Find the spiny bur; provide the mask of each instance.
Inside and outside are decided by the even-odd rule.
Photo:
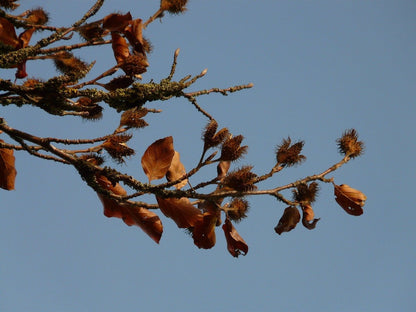
[[[344,155],[349,157],[354,158],[361,155],[363,153],[364,149],[364,144],[362,141],[358,141],[358,134],[355,129],[351,129],[344,132],[341,138],[337,139],[337,143],[339,152]]]

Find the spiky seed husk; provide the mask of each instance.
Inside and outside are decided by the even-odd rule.
[[[228,129],[227,128],[223,128],[217,132],[216,133],[218,125],[217,123],[213,118],[207,125],[204,132],[202,137],[204,141],[204,149],[205,151],[222,143],[229,135]]]
[[[38,7],[40,8],[33,9],[28,12],[26,19],[27,23],[31,24],[40,25],[44,25],[48,22],[49,18],[49,16],[47,12],[42,8]]]
[[[87,64],[82,61],[71,53],[66,51],[62,52],[60,52],[56,54],[55,53],[54,60],[55,66],[57,70],[58,70],[64,74],[69,75],[78,75],[83,72],[87,70],[88,68]]]
[[[99,166],[103,164],[104,162],[104,158],[101,156],[94,153],[87,153],[89,154],[85,154],[80,157],[83,160],[85,160],[93,164],[94,165]]]
[[[226,177],[221,181],[221,185],[235,190],[243,192],[250,191],[257,189],[257,188],[254,184],[255,179],[257,176],[255,173],[251,172],[252,166],[244,166],[239,169],[228,173]]]
[[[103,114],[102,115],[103,107],[96,105],[96,104],[87,108],[86,108],[85,112],[87,112],[87,114],[83,115],[82,118],[92,120],[98,120],[102,118]]]
[[[229,207],[227,210],[227,214],[230,219],[236,222],[240,222],[243,219],[247,217],[246,213],[247,213],[249,209],[249,205],[248,201],[242,198],[234,198],[229,205]]]
[[[132,76],[139,75],[146,72],[149,65],[149,64],[146,57],[142,54],[137,54],[139,55],[131,55],[126,58],[120,65],[120,68],[127,74],[125,75]]]
[[[288,166],[293,166],[300,163],[306,159],[306,157],[305,156],[300,154],[302,150],[304,145],[304,141],[300,141],[295,143],[291,146],[291,140],[289,136],[288,138],[283,140],[281,145],[277,146],[276,151],[276,157],[277,163]]]
[[[87,41],[93,41],[102,40],[103,38],[104,30],[102,27],[100,22],[92,22],[94,23],[90,23],[83,26],[78,29],[78,32],[81,37]]]
[[[14,3],[18,1],[19,0],[0,0],[0,7],[2,7],[6,9],[10,9],[13,10],[17,8],[21,4]]]
[[[293,199],[298,202],[300,202],[311,203],[315,201],[319,190],[319,185],[317,182],[313,182],[308,185],[305,183],[299,184],[296,189],[293,190]]]
[[[161,0],[160,8],[165,11],[168,11],[169,13],[176,14],[182,13],[187,10],[186,9],[187,0]]]
[[[120,127],[124,126],[128,128],[142,128],[148,126],[147,122],[141,118],[143,117],[147,114],[148,110],[145,108],[134,108],[128,110],[123,113],[120,119]]]
[[[131,139],[132,135],[127,134],[123,134],[121,135],[114,135],[108,138],[102,145],[102,146],[107,152],[111,157],[119,163],[124,163],[124,157],[130,156],[135,154],[135,151],[127,146],[125,143],[129,140]]]
[[[43,83],[40,79],[30,78],[28,79],[27,79],[23,82],[22,86],[28,88],[34,88],[42,84]]]
[[[341,138],[337,139],[337,143],[339,152],[344,155],[349,157],[354,158],[361,155],[363,153],[364,149],[364,144],[362,141],[358,141],[358,134],[355,129],[351,129],[344,132]]]
[[[224,161],[234,161],[238,159],[247,152],[248,146],[240,146],[241,143],[244,138],[242,135],[238,135],[234,137],[230,137],[224,141],[222,146],[220,159]]]
[[[128,76],[120,76],[112,79],[112,80],[105,84],[101,84],[99,85],[105,88],[105,89],[109,91],[113,91],[117,89],[124,89],[130,86],[134,81],[134,80],[132,77]]]

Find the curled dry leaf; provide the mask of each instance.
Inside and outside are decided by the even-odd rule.
[[[337,185],[334,184],[334,190],[335,198],[337,202],[348,214],[356,216],[363,214],[363,207],[367,198],[362,192],[351,187],[345,184]]]
[[[125,30],[124,33],[129,42],[133,48],[134,53],[139,54],[143,54],[144,56],[146,52],[144,46],[144,42],[142,34],[143,27],[142,20],[140,19],[136,19],[132,21],[131,22]]]
[[[305,227],[310,230],[315,228],[317,223],[320,219],[318,218],[315,219],[314,216],[314,212],[310,204],[303,204],[301,206],[303,214],[302,217],[302,223],[304,226]]]
[[[280,220],[275,228],[275,232],[280,235],[280,234],[284,232],[288,232],[295,228],[297,224],[300,220],[300,214],[297,208],[293,206],[288,206],[284,211],[284,213]]]
[[[0,17],[0,42],[5,45],[11,46],[12,48],[17,49],[19,46],[20,42],[16,34],[15,29],[13,24],[6,19],[2,17]]]
[[[158,140],[153,143],[147,148],[142,157],[141,161],[142,167],[149,180],[149,182],[156,179],[160,179],[164,177],[168,171],[171,165],[175,152],[173,145],[173,138],[170,136]]]
[[[191,204],[188,198],[166,198],[156,197],[158,204],[160,209],[166,217],[173,219],[179,228],[191,228],[195,227],[202,217],[201,211]]]
[[[186,175],[186,171],[184,166],[181,162],[180,159],[180,155],[176,150],[172,159],[171,164],[166,174],[166,177],[169,182],[174,181],[181,178],[185,175]],[[179,189],[183,187],[188,183],[188,179],[185,179],[180,182],[174,185],[176,187],[175,188]]]
[[[120,218],[129,226],[135,225],[139,227],[157,243],[159,243],[163,230],[163,226],[158,216],[154,213],[142,207],[139,207],[127,204],[120,203],[99,193],[97,194],[103,205],[104,209],[104,215],[108,217],[113,217]],[[127,193],[117,182],[114,186],[105,176],[97,176],[97,182],[105,189],[117,195],[126,195]]]
[[[14,190],[15,184],[15,179],[17,172],[15,168],[15,161],[14,152],[12,149],[0,148],[0,188],[7,190]],[[0,140],[1,144],[5,141]]]
[[[233,257],[237,257],[240,255],[246,255],[248,251],[248,246],[246,243],[236,230],[230,220],[227,218],[224,223],[222,227],[223,230],[226,238],[227,244],[227,248],[230,253]]]
[[[231,164],[231,161],[227,160],[227,161],[222,160],[218,163],[217,168],[217,178],[220,182],[221,181],[224,179],[228,172]]]
[[[215,226],[216,228],[218,214],[214,211],[206,211],[200,218],[195,225],[192,232],[194,243],[198,248],[209,249],[215,245],[216,241]]]
[[[111,32],[112,42],[112,47],[115,59],[116,59],[118,65],[124,62],[130,55],[130,53],[127,41],[120,34],[116,32]]]

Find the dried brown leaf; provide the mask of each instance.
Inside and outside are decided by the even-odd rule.
[[[120,64],[124,62],[130,55],[129,47],[127,42],[119,33],[115,32],[111,32],[112,42],[112,47],[115,59],[116,59],[117,64]]]
[[[16,50],[18,48],[20,43],[15,31],[14,25],[6,19],[2,17],[0,17],[0,42],[4,44],[12,47]]]
[[[175,151],[171,164],[166,174],[166,177],[169,182],[174,181],[186,175],[186,170],[184,166],[180,160],[180,156],[179,152]],[[177,189],[181,189],[183,187],[188,183],[188,179],[185,179],[180,182],[174,185]]]
[[[306,228],[310,230],[315,228],[317,223],[320,219],[318,218],[314,218],[314,212],[310,204],[303,204],[302,206],[301,204],[302,212],[302,223],[304,226]]]
[[[216,243],[216,239],[215,228],[217,224],[217,218],[218,214],[214,211],[206,211],[203,215],[195,225],[192,232],[194,243],[198,248],[209,249],[213,247]]]
[[[166,217],[173,219],[179,228],[193,228],[202,217],[201,211],[191,204],[188,198],[166,198],[156,197],[158,204],[160,209]]]
[[[217,177],[219,181],[222,181],[224,179],[228,172],[231,164],[231,161],[220,161],[217,166]]]
[[[156,179],[160,179],[164,177],[168,171],[171,165],[172,161],[175,151],[173,145],[173,138],[170,136],[158,140],[153,143],[147,148],[142,157],[141,161],[142,167],[149,180],[149,182]]]
[[[15,168],[15,161],[14,152],[12,149],[0,148],[0,188],[7,190],[14,190],[15,186],[15,180],[17,172]],[[5,141],[1,140],[2,144]]]
[[[154,213],[142,207],[139,207],[127,204],[120,203],[99,193],[97,194],[103,205],[104,209],[104,215],[107,217],[114,217],[122,219],[128,226],[135,225],[139,227],[157,243],[159,243],[163,230],[162,224],[158,216]],[[97,176],[97,182],[105,189],[117,195],[123,196],[127,194],[123,187],[121,187],[117,182],[114,186],[105,176]]]
[[[297,224],[300,220],[300,214],[297,208],[293,206],[288,206],[284,211],[284,213],[280,220],[275,228],[275,232],[280,235],[280,234],[284,232],[288,232],[295,228]]]
[[[363,207],[367,198],[361,191],[354,189],[349,186],[345,184],[337,185],[334,184],[334,190],[335,198],[337,202],[348,214],[356,216],[363,214]]]
[[[223,230],[226,238],[227,244],[227,248],[230,253],[233,257],[237,257],[240,255],[246,255],[248,251],[248,245],[236,230],[230,220],[227,218],[224,223],[222,227]]]
[[[143,27],[142,20],[140,19],[136,19],[132,21],[131,21],[129,25],[126,28],[123,33],[124,33],[130,44],[133,48],[134,53],[138,54],[142,54],[144,55],[146,54],[146,50],[144,46],[145,41],[144,40],[142,34]]]

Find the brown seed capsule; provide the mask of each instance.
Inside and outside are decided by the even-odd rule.
[[[247,217],[246,213],[248,212],[249,208],[249,203],[245,199],[239,198],[234,198],[229,205],[227,209],[227,214],[230,219],[236,222],[238,222]]]
[[[252,166],[244,166],[238,169],[227,174],[225,178],[221,181],[221,185],[241,192],[250,191],[258,188],[253,184],[257,175],[251,172]]]
[[[300,141],[291,145],[291,140],[289,136],[288,138],[283,140],[281,145],[277,146],[276,153],[276,159],[278,164],[289,166],[293,166],[300,163],[301,162],[307,158],[305,156],[300,154],[304,145],[304,141]]]
[[[187,10],[186,9],[187,0],[161,0],[161,2],[160,6],[161,10],[167,11],[170,13],[174,14],[178,14],[183,12]]]
[[[352,158],[359,156],[363,153],[364,148],[364,144],[362,141],[358,141],[358,134],[355,129],[350,129],[343,133],[342,137],[338,139],[337,140],[338,149],[341,154],[348,156]]]
[[[224,161],[233,161],[238,159],[247,152],[248,146],[240,146],[241,143],[244,138],[242,135],[238,135],[234,137],[229,136],[224,142],[222,146],[220,159]]]

